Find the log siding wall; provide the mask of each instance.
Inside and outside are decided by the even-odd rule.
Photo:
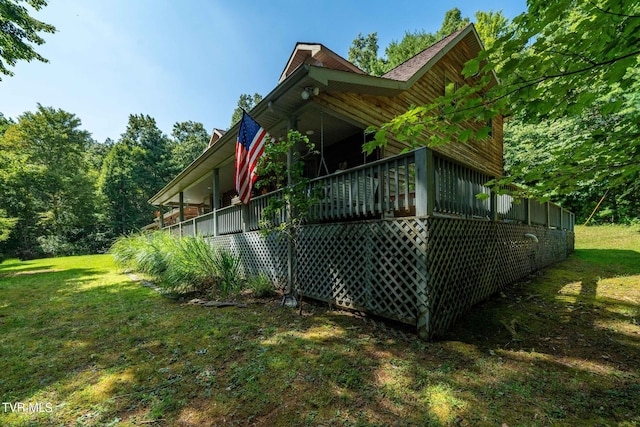
[[[365,126],[382,124],[407,111],[411,106],[428,104],[445,92],[445,75],[449,79],[460,83],[464,82],[461,72],[466,61],[473,56],[464,38],[407,90],[395,97],[378,96],[340,92],[322,92],[313,100],[321,105]],[[456,142],[434,147],[434,150],[476,170],[491,176],[503,176],[503,121],[501,116],[493,121],[492,136],[487,140],[470,142],[465,144]],[[390,139],[382,154],[385,158],[398,154],[410,145]],[[424,131],[424,141],[431,135]],[[479,128],[485,124],[474,124]]]

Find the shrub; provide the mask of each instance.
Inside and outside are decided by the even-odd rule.
[[[135,257],[135,262],[136,270],[150,275],[156,278],[162,278],[170,263],[174,252],[179,243],[178,239],[165,232],[154,232],[140,235],[141,243],[138,251]]]
[[[40,236],[36,239],[43,253],[50,257],[65,256],[74,255],[74,246],[70,243],[63,237],[55,235],[49,235],[47,236]]]
[[[240,289],[240,260],[229,251],[222,249],[216,250],[202,236],[177,238],[165,232],[156,232],[152,233],[139,233],[121,237],[111,246],[110,252],[119,267],[148,274],[159,280],[157,285],[168,291],[181,293],[192,291],[201,292],[207,290],[213,286],[223,297]]]
[[[141,234],[131,234],[126,236],[120,236],[111,246],[109,251],[113,257],[116,265],[122,269],[138,270],[135,261],[137,253],[145,243]]]

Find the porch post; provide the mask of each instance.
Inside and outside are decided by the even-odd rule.
[[[422,222],[423,226],[418,233],[424,244],[415,246],[419,253],[415,266],[416,302],[416,313],[417,317],[416,321],[417,331],[419,338],[426,341],[430,340],[432,329],[431,309],[432,305],[430,300],[429,289],[431,285],[431,257],[427,248],[427,244],[429,236],[429,227],[432,223],[432,219],[422,219],[417,218],[416,221]]]
[[[161,205],[159,205],[159,213],[160,213],[159,217],[159,221],[160,229],[163,229],[164,227],[164,219],[163,206]]]
[[[490,188],[490,209],[491,221],[497,222],[498,220],[497,194],[494,190]],[[494,177],[494,181],[498,181],[496,177]]]
[[[549,228],[550,226],[550,202],[546,202],[545,204],[546,216],[546,227]]]
[[[220,200],[219,177],[219,168],[213,168],[212,195],[212,207],[213,215],[212,213],[213,223],[213,235],[214,237],[218,235],[218,223],[217,218],[218,212],[217,212],[220,208]]]
[[[292,240],[288,238],[287,251],[287,262],[288,286],[289,288],[286,293],[290,294],[294,292],[294,253],[295,249]],[[292,186],[291,167],[293,159],[293,149],[288,150],[287,157],[287,186]],[[297,130],[297,117],[293,116],[289,117],[288,130]],[[290,201],[287,201],[286,212],[286,221],[290,221],[292,216],[295,214],[291,209]]]
[[[181,191],[179,194],[179,220],[180,222],[184,221],[184,193]]]
[[[432,150],[425,147],[415,151],[415,186],[416,208],[416,216],[420,217],[433,215],[435,203],[435,170]]]

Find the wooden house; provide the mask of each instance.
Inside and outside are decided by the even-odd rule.
[[[427,339],[447,328],[464,311],[493,292],[543,266],[565,257],[573,246],[573,214],[551,203],[519,202],[508,195],[496,195],[484,183],[503,174],[502,119],[493,120],[490,139],[405,151],[406,145],[394,140],[367,156],[362,151],[367,126],[383,124],[413,105],[427,104],[444,93],[448,83],[464,83],[461,71],[466,61],[474,57],[483,47],[472,24],[446,37],[381,77],[370,76],[320,43],[297,43],[274,89],[249,113],[274,137],[284,137],[291,128],[306,134],[321,152],[305,165],[311,184],[323,194],[301,234],[296,259],[300,290],[305,296],[416,325],[419,335]],[[238,123],[225,133],[217,131],[205,152],[149,201],[164,211],[169,207],[182,212],[186,206],[199,206],[204,214],[164,228],[181,235],[201,234],[211,239],[212,244],[230,249],[241,258],[245,274],[267,273],[275,283],[287,280],[287,245],[281,240],[261,237],[258,231],[262,211],[270,197],[277,197],[277,192],[254,196],[249,206],[233,204],[234,157]],[[479,192],[489,195],[486,199],[475,197]]]

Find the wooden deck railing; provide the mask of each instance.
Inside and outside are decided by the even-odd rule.
[[[532,199],[516,199],[512,194],[497,194],[485,184],[493,178],[438,156],[426,147],[410,152],[311,180],[309,194],[319,198],[312,210],[309,222],[326,222],[353,219],[367,219],[403,216],[444,216],[483,220],[489,220],[536,225],[573,231],[576,218],[573,213],[553,203],[541,203]],[[239,205],[225,207],[198,217],[164,228],[177,235],[196,235],[213,236],[259,230],[263,212],[270,198],[282,196],[281,190],[253,198],[249,206]],[[271,220],[278,223],[286,220],[284,212]],[[485,193],[485,198],[476,196]]]
[[[407,214],[415,209],[415,157],[413,153],[402,154],[402,155],[339,172],[312,180],[310,184],[310,192],[320,198],[318,202],[312,209],[311,218],[316,221],[352,218],[357,217],[378,217],[382,215],[392,215],[394,211],[404,210]]]

